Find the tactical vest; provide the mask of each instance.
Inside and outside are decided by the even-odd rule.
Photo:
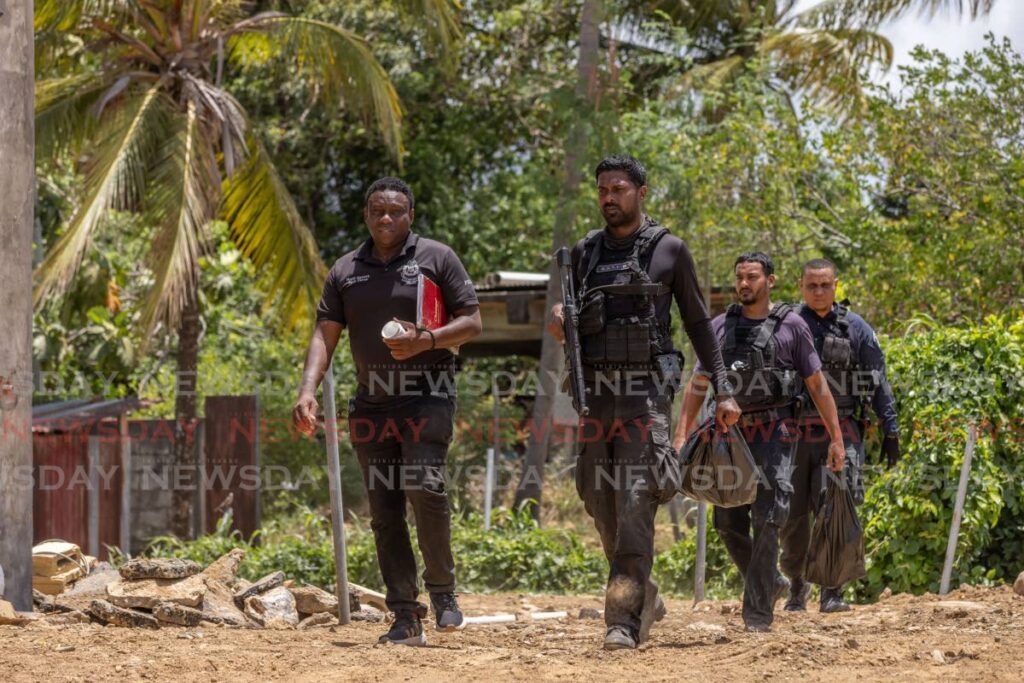
[[[656,298],[670,292],[667,286],[652,281],[647,271],[653,251],[658,242],[668,231],[652,222],[642,227],[633,244],[631,252],[623,260],[602,262],[604,230],[591,231],[585,239],[583,255],[579,262],[580,298],[579,330],[582,362],[595,367],[653,367],[659,355],[671,351],[670,323],[656,320]]]
[[[802,379],[795,369],[785,369],[778,366],[776,332],[780,324],[793,310],[792,306],[785,304],[775,304],[765,320],[751,329],[746,339],[738,342],[736,332],[742,309],[739,304],[732,304],[727,310],[724,328],[722,354],[729,378],[734,386],[734,397],[745,414],[783,408],[790,408],[802,393],[803,385]]]
[[[840,417],[847,417],[857,414],[863,405],[874,393],[877,380],[873,375],[862,373],[850,337],[849,311],[847,307],[837,303],[835,319],[829,316],[818,325],[812,326],[815,348],[822,362],[822,371],[827,381],[832,394]],[[818,408],[808,401],[804,413],[808,417],[819,417]]]

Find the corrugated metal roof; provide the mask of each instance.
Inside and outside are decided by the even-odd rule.
[[[32,406],[32,432],[51,432],[74,431],[84,429],[105,418],[117,417],[124,413],[130,412],[143,407],[145,403],[136,396],[120,399],[105,399],[98,397],[87,399],[75,399]]]

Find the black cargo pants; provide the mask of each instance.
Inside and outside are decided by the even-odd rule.
[[[576,485],[587,512],[594,520],[609,566],[605,605],[606,625],[623,625],[637,632],[653,561],[654,545],[654,519],[658,505],[674,495],[678,464],[674,456],[669,433],[672,393],[649,378],[641,382],[621,382],[613,393],[608,386],[597,386],[588,398],[590,415],[581,422],[577,444]]]
[[[742,613],[745,624],[769,626],[774,619],[773,612],[779,574],[777,567],[780,530],[786,522],[790,510],[792,461],[797,432],[793,419],[774,419],[769,421],[750,423],[744,419],[739,425],[761,474],[755,501],[749,505],[730,508],[714,507],[714,527],[744,579],[743,607]]]
[[[837,476],[828,468],[827,457],[831,438],[819,418],[801,425],[801,438],[796,452],[792,482],[794,489],[789,517],[781,533],[781,548],[780,568],[789,578],[802,578],[809,545],[812,520],[811,516],[817,513],[830,477]],[[862,422],[854,417],[840,418],[846,449],[846,464],[844,468],[845,484],[850,488],[855,504],[860,505],[864,499],[865,490],[863,475],[865,455]],[[830,586],[824,588],[840,588]]]
[[[418,544],[424,561],[423,581],[428,592],[450,592],[455,590],[455,571],[451,545],[451,519],[446,484],[446,458],[453,431],[454,399],[429,395],[396,397],[384,403],[370,403],[358,397],[349,402],[349,431],[362,471],[367,492],[378,561],[387,592],[386,603],[393,612],[415,610],[420,604],[415,560],[406,519],[406,502],[411,503],[416,520]]]

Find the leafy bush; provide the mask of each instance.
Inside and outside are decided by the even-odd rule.
[[[459,586],[469,591],[516,590],[552,593],[567,592],[577,593],[600,590],[604,585],[606,566],[604,558],[584,545],[575,534],[561,530],[540,528],[526,512],[516,513],[499,510],[495,515],[491,531],[484,531],[480,515],[472,514],[453,519],[452,540]],[[243,548],[247,554],[238,573],[251,581],[279,569],[296,582],[305,582],[327,588],[334,584],[333,543],[328,519],[308,511],[301,519],[294,518],[272,522],[247,540],[231,529],[230,516],[221,519],[215,532],[192,541],[183,541],[169,537],[155,538],[145,553],[150,556],[185,557],[206,565],[233,548]],[[382,586],[372,533],[360,525],[347,528],[347,556],[350,581],[371,587]],[[417,551],[417,562],[422,568],[422,559]],[[413,545],[415,549],[415,531],[413,527]]]
[[[866,534],[868,576],[857,588],[861,597],[874,597],[887,585],[895,591],[920,592],[938,587],[969,423],[977,424],[979,431],[957,550],[954,583],[1013,579],[1024,563],[1024,510],[1018,489],[1024,460],[1019,428],[1024,417],[1024,320],[988,317],[982,325],[960,328],[944,328],[924,320],[917,321],[909,334],[888,344],[889,369],[900,408],[905,457],[894,471],[882,474],[870,485],[862,512]]]
[[[693,596],[694,580],[694,570],[696,563],[696,535],[695,530],[668,550],[658,555],[655,559],[652,575],[661,590],[678,595]],[[741,593],[743,583],[739,573],[710,521],[709,515],[705,580],[705,594],[707,598],[718,599],[735,598]]]

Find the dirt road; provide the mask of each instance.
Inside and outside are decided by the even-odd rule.
[[[492,626],[476,626],[455,634],[429,633],[427,649],[375,645],[383,625],[362,623],[302,631],[242,630],[213,627],[141,631],[92,625],[0,627],[0,671],[3,681],[79,681],[112,678],[188,681],[271,680],[319,681],[330,680],[581,680],[696,680],[700,681],[775,680],[830,681],[894,679],[991,681],[1024,679],[1024,599],[1008,589],[962,589],[947,596],[895,596],[843,615],[780,614],[771,634],[745,634],[734,602],[710,602],[695,609],[688,601],[669,600],[670,615],[652,631],[652,640],[636,652],[604,652],[600,648],[604,625],[600,620],[574,618],[582,607],[602,607],[597,596],[462,596],[463,608],[470,614],[566,609],[572,617],[558,622],[529,622]]]

